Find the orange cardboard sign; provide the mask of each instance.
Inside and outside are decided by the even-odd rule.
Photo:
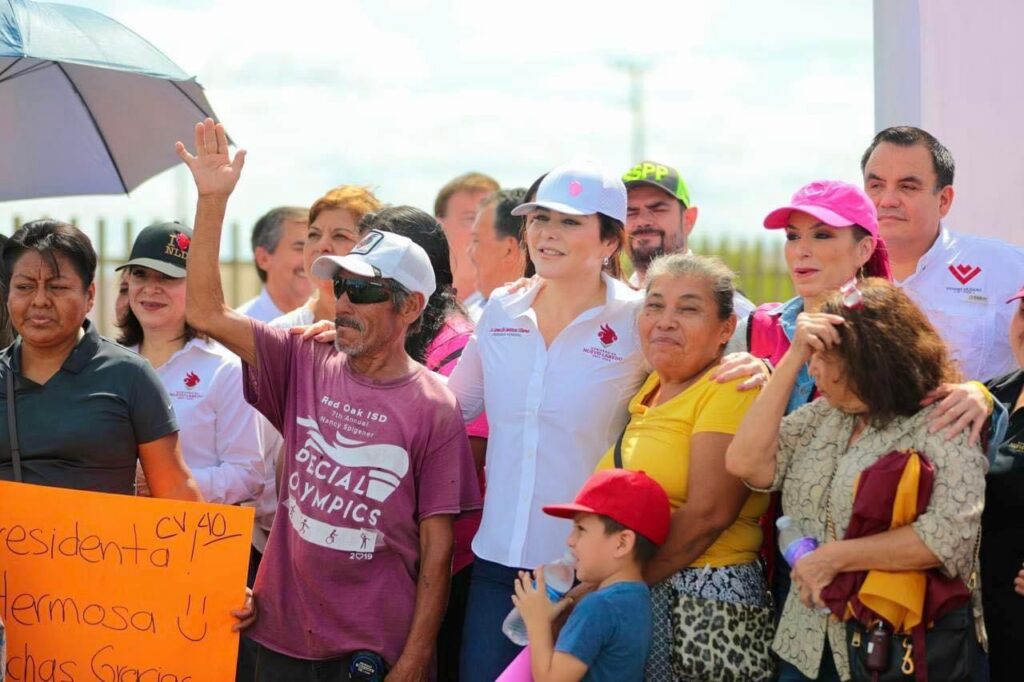
[[[243,605],[253,514],[250,508],[114,495],[0,481],[0,615],[7,629],[7,679],[13,682],[229,682],[234,680],[238,640],[230,611]]]

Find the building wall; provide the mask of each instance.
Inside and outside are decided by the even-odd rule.
[[[1024,20],[1024,2],[1010,0],[874,0],[875,53],[875,116],[876,130],[898,124],[918,125],[935,135],[950,149],[956,162],[955,201],[945,224],[958,231],[994,237],[1024,246],[1024,217],[1017,204],[1024,184],[1024,93],[1019,74],[1024,63],[1024,53],[1018,45]]]

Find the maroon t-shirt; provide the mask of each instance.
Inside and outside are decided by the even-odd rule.
[[[467,436],[456,399],[436,376],[423,367],[396,381],[378,384],[350,370],[346,356],[329,345],[312,342],[253,321],[258,366],[245,365],[245,397],[284,435],[283,474],[278,510],[254,588],[259,616],[247,634],[261,644],[284,655],[313,660],[339,657],[361,649],[376,651],[393,665],[403,649],[413,617],[419,556],[419,522],[430,516],[480,508],[481,501]]]

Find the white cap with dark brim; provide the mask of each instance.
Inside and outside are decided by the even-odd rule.
[[[341,270],[361,277],[372,278],[384,278],[393,280],[411,292],[417,292],[423,295],[425,302],[436,291],[436,279],[427,253],[418,245],[406,237],[394,233],[372,230],[345,256],[325,255],[318,258],[312,265],[311,274],[318,279],[331,280]]]

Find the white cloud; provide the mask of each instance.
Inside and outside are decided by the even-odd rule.
[[[461,0],[427,1],[290,0],[272,11],[262,4],[230,0],[119,3],[75,1],[111,15],[144,36],[205,85],[209,99],[235,139],[251,152],[245,174],[230,209],[232,219],[247,224],[276,204],[309,203],[331,186],[351,182],[375,186],[384,200],[431,208],[434,192],[453,175],[471,169],[492,173],[507,185],[524,185],[559,162],[584,155],[623,170],[631,164],[628,80],[613,62],[630,57],[651,64],[645,83],[648,155],[681,167],[701,208],[701,227],[760,237],[759,219],[804,182],[822,176],[856,179],[858,156],[872,132],[871,3],[649,1],[641,3],[524,0],[515,4]],[[181,172],[169,172],[143,185],[132,197],[71,198],[0,204],[0,225],[14,215],[137,217],[140,226],[150,219],[171,217],[192,198],[180,199]]]

